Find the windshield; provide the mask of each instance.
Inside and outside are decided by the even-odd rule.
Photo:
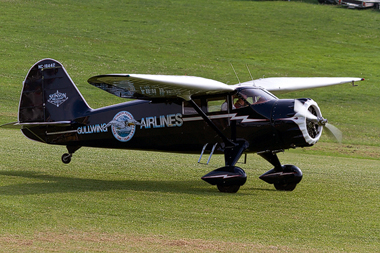
[[[245,106],[264,103],[271,100],[275,100],[278,98],[273,95],[261,89],[255,88],[251,89],[245,89],[238,92],[234,97],[234,107],[237,108],[245,107]]]

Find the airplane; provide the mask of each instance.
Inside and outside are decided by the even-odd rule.
[[[27,138],[43,143],[66,146],[67,150],[61,157],[62,163],[69,164],[75,151],[83,147],[145,150],[197,154],[201,153],[199,161],[206,150],[210,152],[210,158],[213,153],[224,154],[225,165],[201,177],[206,182],[217,187],[220,192],[235,193],[245,184],[247,176],[244,170],[236,165],[243,154],[256,153],[275,167],[258,177],[273,186],[278,190],[293,191],[302,178],[302,171],[294,165],[281,165],[276,153],[289,149],[312,146],[320,139],[323,127],[330,131],[340,140],[342,134],[325,120],[317,103],[310,98],[294,99],[279,99],[274,95],[286,92],[346,83],[352,83],[364,80],[363,78],[341,77],[289,77],[263,78],[233,85],[229,85],[215,80],[192,76],[157,75],[145,74],[111,74],[94,76],[88,79],[88,83],[94,86],[119,97],[133,100],[93,110],[87,103],[61,63],[53,59],[46,58],[37,62],[32,66],[24,80],[18,110],[18,121],[3,125],[3,127],[19,128]]]

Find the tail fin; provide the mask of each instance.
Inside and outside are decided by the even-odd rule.
[[[69,76],[61,63],[52,59],[43,59],[36,63],[29,71],[24,82],[20,100],[19,108],[18,123],[33,123],[71,121],[84,115],[84,113],[90,110],[90,108]]]

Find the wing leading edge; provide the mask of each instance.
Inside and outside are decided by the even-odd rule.
[[[346,83],[353,83],[359,81],[363,81],[363,78],[345,77],[275,77],[273,78],[266,78],[254,80],[235,85],[235,87],[244,86],[254,86],[261,87],[275,94],[279,94],[298,90],[302,90],[315,88],[328,86],[341,84]]]
[[[192,95],[201,95],[226,93],[234,91],[234,87],[215,80],[200,77],[190,76],[158,75],[136,74],[110,74],[108,75],[102,75],[91,77],[88,81],[90,84],[106,91],[114,95],[124,98],[144,99],[161,98],[173,98],[180,97],[189,100]]]

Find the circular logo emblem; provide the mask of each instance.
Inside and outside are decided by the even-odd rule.
[[[126,111],[121,111],[115,115],[112,121],[107,124],[111,125],[111,129],[113,134],[116,139],[122,142],[126,142],[132,139],[136,129],[136,124],[140,124],[133,118],[132,114]]]

